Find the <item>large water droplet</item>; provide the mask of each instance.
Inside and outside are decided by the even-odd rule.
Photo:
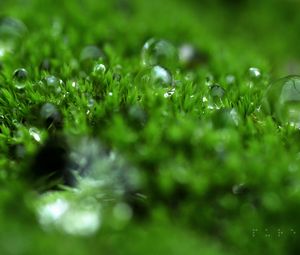
[[[29,129],[29,133],[31,137],[32,136],[34,140],[36,140],[38,142],[42,141],[41,140],[41,136],[40,132],[37,128],[33,127]]]
[[[151,80],[155,82],[156,83],[158,83],[166,85],[170,85],[172,82],[172,77],[170,73],[164,68],[160,66],[154,66],[151,71]]]
[[[141,53],[142,60],[142,64],[145,66],[151,66],[158,65],[169,68],[175,67],[178,63],[178,53],[176,48],[169,42],[165,40],[157,40],[153,38],[152,38],[145,43],[142,49],[142,55]]]
[[[0,20],[0,58],[6,55],[6,53],[12,52],[27,32],[27,29],[23,22],[17,19],[9,17],[5,17]]]
[[[257,79],[261,77],[261,73],[260,69],[259,69],[255,67],[250,67],[248,71],[249,73],[249,77],[252,79]]]
[[[216,128],[224,128],[238,126],[240,121],[240,120],[239,116],[237,112],[233,107],[232,109],[228,108],[221,108],[223,109],[219,109],[213,114],[212,119],[213,123]]]
[[[196,48],[192,45],[187,43],[182,45],[179,48],[179,59],[181,64],[185,67],[189,68],[193,68],[201,64],[203,64],[207,63],[209,57],[208,56],[205,52],[201,52]]]
[[[153,84],[157,85],[168,86],[172,85],[172,76],[170,72],[166,69],[160,66],[152,66],[154,67],[147,68],[143,70],[137,75],[136,80],[138,84],[138,85]]]
[[[44,84],[48,86],[47,87],[49,90],[59,94],[61,91],[62,90],[61,87],[62,86],[64,85],[64,82],[60,79],[52,75],[48,76],[43,79]]]
[[[215,84],[211,86],[210,89],[210,95],[214,98],[222,98],[225,94],[225,89],[219,85],[217,84]]]
[[[293,76],[288,76],[280,79],[270,84],[270,85],[265,94],[263,101],[263,110],[267,113],[271,115],[278,121],[282,124],[287,123],[296,127],[300,129],[300,76],[292,75]]]
[[[47,103],[42,106],[40,111],[40,115],[43,121],[44,121],[47,128],[52,127],[61,128],[62,126],[62,121],[63,123],[62,117],[56,106],[50,103]]]
[[[18,68],[20,69],[16,69],[13,74],[13,77],[15,81],[15,84],[14,84],[17,89],[23,89],[25,86],[25,82],[28,77],[28,72],[23,68]]]
[[[98,75],[103,75],[106,71],[106,66],[103,64],[96,64],[93,69],[93,75],[97,76]]]

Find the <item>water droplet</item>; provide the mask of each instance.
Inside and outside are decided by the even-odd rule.
[[[95,105],[96,102],[95,101],[93,98],[89,98],[88,101],[88,107],[91,108]]]
[[[166,98],[168,98],[172,97],[172,96],[175,92],[175,88],[172,89],[164,94],[165,99]]]
[[[48,89],[49,88],[51,91],[55,91],[54,92],[59,94],[61,91],[62,90],[61,87],[62,86],[64,85],[64,82],[60,79],[52,75],[48,76],[43,79],[44,84],[46,84]]]
[[[160,66],[154,66],[151,71],[151,79],[153,82],[162,84],[167,85],[171,85],[172,81],[172,77],[170,73],[164,68]]]
[[[205,81],[205,85],[208,86],[212,86],[214,82],[214,78],[212,74],[208,74],[206,77]]]
[[[13,75],[14,79],[19,80],[17,81],[22,81],[26,80],[28,76],[28,72],[23,68],[18,68],[20,69],[15,70]]]
[[[230,109],[231,108],[223,108],[221,109],[217,109],[217,111],[213,114],[212,119],[213,122],[215,127],[218,128],[225,128],[229,126],[234,127],[234,126],[238,126],[239,122],[239,116],[238,114],[234,108]]]
[[[247,190],[246,186],[244,185],[246,184],[240,183],[242,184],[237,184],[232,187],[232,193],[235,195],[239,195],[244,194]]]
[[[106,57],[102,50],[98,48],[98,47],[94,45],[89,45],[91,46],[87,46],[81,51],[80,58],[81,67],[85,72],[81,72],[84,77],[86,71],[88,73],[92,72],[94,68],[95,62],[99,61],[103,61],[107,58]]]
[[[97,64],[94,66],[93,73],[94,75],[103,74],[106,72],[106,66],[103,64]]]
[[[249,77],[252,79],[257,79],[261,77],[261,73],[260,69],[259,69],[255,67],[250,67],[248,71],[249,73]]]
[[[50,126],[58,127],[56,128],[61,128],[62,126],[62,117],[56,106],[50,103],[47,103],[42,106],[40,111],[40,115],[45,124],[48,129]]]
[[[139,85],[152,84],[166,86],[172,85],[172,76],[168,70],[160,66],[152,66],[154,67],[150,67],[143,70],[137,75],[136,80]]]
[[[74,206],[74,208],[67,210],[65,214],[61,221],[61,226],[63,230],[67,233],[72,235],[85,236],[89,236],[93,234],[99,229],[101,221],[100,220],[100,212],[98,208],[78,208]]]
[[[138,105],[134,105],[130,107],[128,111],[128,118],[131,122],[131,123],[135,125],[139,128],[145,124],[147,120],[147,115],[145,111]]]
[[[291,75],[280,79],[270,84],[266,92],[262,102],[263,109],[266,113],[271,115],[278,121],[283,124],[287,123],[300,129],[300,76]]]
[[[200,64],[205,63],[208,61],[208,56],[207,54],[203,52],[199,52],[193,45],[189,44],[184,44],[180,46],[179,51],[179,59],[181,63],[184,67],[191,68],[193,68]]]
[[[220,86],[221,85],[215,84],[211,86],[210,89],[210,95],[214,98],[222,98],[225,94],[225,89]]]
[[[228,85],[232,85],[235,84],[236,80],[235,76],[233,75],[228,75],[225,77],[225,81]]]
[[[23,38],[27,31],[27,29],[23,22],[17,19],[10,17],[5,17],[0,20],[0,58],[6,55],[6,53],[11,52],[14,50],[17,45],[21,40]]]
[[[169,42],[165,40],[159,40],[152,38],[147,41],[144,45],[142,49],[142,55],[141,53],[142,60],[142,64],[145,66],[150,66],[159,65],[165,67],[172,69],[171,68],[177,65],[178,61],[178,53],[176,48]]]
[[[41,137],[40,132],[37,128],[33,127],[29,129],[29,133],[34,139],[35,140],[38,142],[42,141],[41,140]]]
[[[92,45],[88,46],[87,46],[81,51],[80,58],[81,61],[92,60],[99,60],[99,59],[104,57],[104,53],[96,46]]]
[[[20,69],[16,69],[13,74],[13,77],[15,81],[15,84],[14,84],[17,89],[23,89],[25,86],[25,82],[28,77],[28,72],[23,68],[18,68]]]
[[[57,229],[62,231],[68,234],[78,236],[89,236],[95,233],[99,229],[101,221],[100,212],[100,208],[97,202],[90,198],[88,199],[76,201],[76,199],[72,200],[67,200],[60,194],[53,195],[52,192],[41,197],[40,203],[37,208],[37,214],[39,222],[43,228],[48,229]],[[57,197],[54,200],[53,197]]]

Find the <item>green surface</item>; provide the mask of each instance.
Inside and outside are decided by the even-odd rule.
[[[300,250],[299,240],[300,230],[300,133],[296,126],[281,121],[288,119],[272,114],[272,108],[263,111],[261,107],[266,90],[271,81],[292,74],[300,74],[299,14],[300,5],[299,1],[184,1],[162,0],[67,1],[33,0],[15,1],[1,0],[0,13],[3,17],[11,17],[21,20],[27,27],[19,27],[13,41],[0,34],[0,48],[2,68],[0,72],[0,255],[39,254],[261,254],[298,254]],[[47,195],[36,192],[47,188],[29,180],[32,163],[43,144],[54,135],[65,137],[71,149],[89,155],[96,152],[95,160],[96,178],[105,183],[99,188],[83,178],[76,189],[66,187]],[[149,76],[153,71],[142,65],[141,54],[143,45],[150,38],[166,39],[177,48],[184,43],[191,43],[203,56],[194,66],[186,66],[174,60],[166,62],[173,79],[173,87]],[[37,215],[42,205],[57,199],[64,199],[75,207],[98,208],[101,225],[95,233],[85,236],[69,234],[60,225],[44,227],[40,224]],[[45,126],[39,114],[40,108],[44,103],[53,103],[62,114],[63,123]],[[96,45],[101,51],[92,52],[101,58],[96,60],[86,59],[82,49],[89,45]],[[12,77],[16,68],[26,68],[29,78],[24,82]],[[297,93],[293,90],[285,93],[295,104],[293,118],[298,119]],[[49,59],[52,68],[47,71],[39,69],[44,59]],[[51,84],[43,79],[51,74],[60,79]],[[115,160],[103,155],[102,147],[116,155]],[[251,67],[257,67],[262,74],[255,78]],[[271,101],[274,105],[279,92],[275,91]],[[236,77],[234,82],[229,81],[228,74]],[[79,222],[85,219],[73,215]],[[222,87],[209,88],[216,83]],[[93,69],[94,64],[105,65]],[[76,224],[67,217],[71,226]]]

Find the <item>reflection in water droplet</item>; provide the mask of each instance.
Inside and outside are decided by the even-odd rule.
[[[42,141],[41,140],[40,133],[38,129],[34,127],[33,127],[29,129],[29,133],[34,139],[35,140],[38,142]]]
[[[61,128],[63,123],[63,119],[60,112],[59,111],[56,107],[56,106],[50,103],[46,103],[41,107],[40,111],[40,115],[41,119],[45,122],[46,127],[48,128],[51,126],[58,128]]]
[[[96,46],[92,45],[88,46],[87,46],[81,51],[80,58],[81,61],[94,60],[98,60],[99,58],[103,58],[104,56],[103,52]]]
[[[152,84],[166,86],[172,85],[172,76],[170,72],[164,68],[160,66],[152,66],[154,67],[147,68],[141,71],[136,77],[136,81],[139,86],[142,85]]]
[[[44,82],[48,87],[51,90],[57,93],[60,93],[62,89],[61,90],[61,86],[65,85],[64,84],[64,82],[60,79],[52,75],[48,76],[44,78]]]
[[[220,86],[221,85],[215,84],[211,86],[210,89],[210,95],[214,98],[221,98],[223,97],[225,93],[225,89]]]
[[[100,74],[104,74],[106,72],[106,68],[104,64],[96,64],[94,67],[93,71],[94,75]]]
[[[170,98],[175,92],[175,88],[172,89],[164,94],[165,99],[166,98]]]
[[[232,187],[232,193],[235,195],[239,195],[245,192],[246,190],[246,188],[244,184],[242,182],[241,184],[237,184]]]
[[[194,68],[201,64],[205,64],[207,63],[209,59],[209,55],[206,52],[200,51],[192,45],[187,43],[182,45],[179,48],[179,59],[181,64],[185,67],[190,68]]]
[[[263,110],[267,113],[271,115],[278,121],[283,124],[283,123],[287,123],[300,129],[300,76],[292,76],[288,76],[280,79],[270,84],[270,85],[266,92],[262,102]]]
[[[230,109],[231,108],[224,108],[220,109],[217,109],[217,110],[212,117],[212,120],[216,128],[222,128],[238,126],[240,121],[239,116],[237,112],[234,108]]]
[[[261,73],[260,69],[259,69],[255,67],[250,67],[249,70],[249,74],[250,78],[252,78],[256,79],[261,77]]]
[[[14,84],[17,89],[23,89],[25,87],[25,83],[28,76],[28,72],[23,68],[18,68],[20,69],[16,69],[13,74],[13,79],[14,77],[15,84]]]
[[[160,66],[154,66],[151,71],[151,80],[156,83],[160,83],[166,85],[170,85],[172,82],[172,77],[170,73],[167,70]]]
[[[142,55],[141,53],[142,60],[142,64],[145,66],[150,66],[159,65],[164,67],[171,68],[177,65],[178,61],[178,53],[176,48],[169,42],[165,40],[157,40],[153,38],[147,41],[144,45],[142,49]]]
[[[95,101],[93,98],[89,98],[88,101],[88,107],[91,108],[95,105],[96,102]]]

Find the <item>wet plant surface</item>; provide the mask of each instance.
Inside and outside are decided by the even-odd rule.
[[[300,214],[300,50],[298,35],[300,4],[296,1],[231,1],[219,0],[187,1],[171,0],[133,1],[125,0],[103,1],[62,1],[60,5],[49,0],[0,1],[0,255],[37,254],[249,254],[299,254]]]

